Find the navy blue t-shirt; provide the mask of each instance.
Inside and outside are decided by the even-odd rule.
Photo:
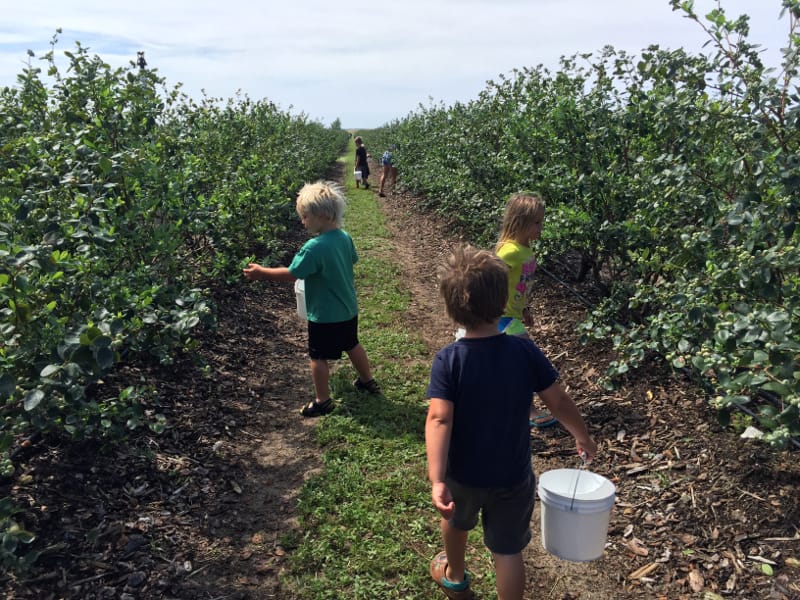
[[[435,355],[426,396],[451,401],[455,405],[448,459],[447,474],[461,484],[477,487],[510,487],[522,481],[531,472],[531,457],[529,411],[533,394],[548,389],[558,378],[558,372],[537,346],[529,339],[503,334],[482,338],[463,338],[443,348]]]

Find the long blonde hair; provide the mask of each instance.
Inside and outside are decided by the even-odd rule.
[[[517,239],[521,232],[525,230],[537,216],[543,213],[545,209],[545,201],[538,192],[520,192],[511,195],[505,209],[498,242],[495,246],[495,252],[505,243]]]

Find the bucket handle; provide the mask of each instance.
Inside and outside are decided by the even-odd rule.
[[[578,470],[573,488],[572,496],[570,506],[570,511],[573,511],[574,503],[575,498],[579,479],[582,471],[585,470],[587,464],[585,451],[581,451],[579,455],[581,462],[581,464]]]

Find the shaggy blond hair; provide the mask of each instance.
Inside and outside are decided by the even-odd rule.
[[[545,208],[545,201],[539,193],[533,192],[520,192],[510,196],[505,209],[499,239],[495,247],[495,252],[506,242],[518,239],[520,235],[538,216],[543,215]]]
[[[494,321],[503,315],[508,295],[508,266],[504,261],[488,250],[480,250],[470,245],[464,245],[456,248],[439,269],[439,291],[444,300],[448,315],[456,322],[467,327],[473,327]]]
[[[338,183],[331,181],[320,181],[305,184],[298,193],[296,206],[298,211],[304,215],[312,215],[330,219],[338,227],[342,227],[346,204],[344,192]]]

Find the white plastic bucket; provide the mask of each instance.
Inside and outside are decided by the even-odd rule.
[[[294,287],[296,298],[296,310],[299,317],[305,321],[307,318],[305,295],[304,279],[296,279]]]
[[[354,173],[354,177],[355,181],[361,181],[362,179],[362,171],[359,170],[355,170]]]
[[[546,551],[562,559],[575,562],[588,562],[602,557],[606,541],[611,509],[614,503],[616,490],[614,484],[604,477],[586,470],[572,469],[557,469],[542,473],[539,478],[538,493],[541,500],[541,521],[542,543]]]

